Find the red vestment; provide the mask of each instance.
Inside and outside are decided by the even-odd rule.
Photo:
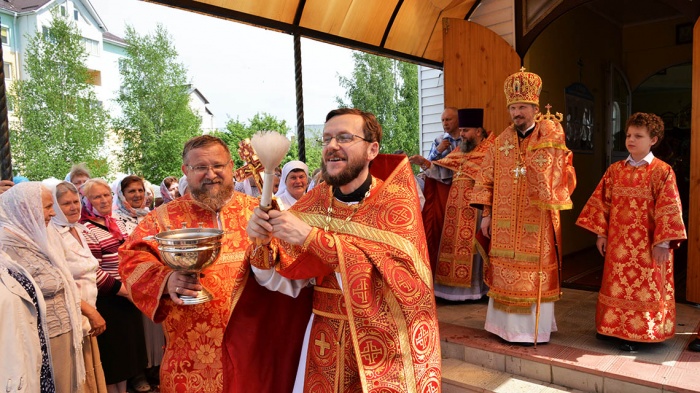
[[[490,289],[488,294],[494,301],[494,307],[505,312],[527,314],[531,313],[531,305],[537,302],[538,297],[544,302],[552,302],[560,299],[559,264],[561,256],[561,234],[559,210],[572,209],[570,196],[575,187],[576,180],[571,151],[566,148],[564,133],[560,124],[552,120],[544,119],[538,122],[530,135],[521,139],[512,124],[498,136],[484,158],[481,174],[476,182],[470,204],[477,206],[491,206],[492,225],[491,248],[485,270],[485,281]],[[538,282],[539,272],[543,274],[541,282],[541,296]]]
[[[369,195],[358,205],[348,205],[334,199],[330,186],[323,183],[311,190],[289,210],[314,228],[303,246],[294,246],[274,240],[271,247],[279,253],[278,271],[291,279],[316,278],[313,307],[315,316],[309,343],[304,391],[312,392],[439,392],[441,388],[440,353],[438,326],[429,265],[415,181],[406,157],[380,154],[373,162],[371,169],[375,178]],[[257,266],[267,267],[266,252],[252,252],[250,262]],[[382,169],[394,169],[387,177],[377,175]]]
[[[425,201],[421,214],[423,220],[431,271],[435,272],[437,264],[440,246],[442,228],[444,224],[445,210],[450,191],[450,185],[439,181],[430,177],[426,177],[424,181],[424,188],[423,190]]]
[[[162,322],[166,338],[165,352],[161,365],[160,386],[161,392],[204,393],[223,392],[225,384],[228,392],[271,392],[291,391],[301,343],[283,336],[273,329],[273,322],[266,322],[265,317],[272,315],[289,319],[288,330],[303,332],[308,319],[298,318],[286,301],[292,298],[262,289],[249,274],[250,268],[244,260],[245,251],[250,243],[245,232],[246,225],[258,200],[234,192],[233,198],[218,213],[194,200],[188,195],[159,207],[142,221],[119,251],[120,261],[119,271],[135,304],[150,318],[156,322]],[[178,306],[173,303],[168,295],[162,295],[172,269],[162,263],[156,241],[142,238],[168,230],[181,228],[183,223],[189,228],[219,228],[225,231],[221,244],[221,252],[216,262],[204,270],[200,283],[214,295],[214,300],[203,304]],[[226,329],[235,306],[235,311],[244,316],[253,310],[265,307],[259,318],[246,318],[252,331],[243,331],[232,335]],[[255,352],[241,353],[224,353],[225,333],[228,346],[229,335],[244,342],[242,347]],[[229,379],[244,375],[233,381]],[[266,367],[255,367],[262,363]]]
[[[580,214],[576,224],[600,236],[607,237],[603,278],[597,304],[596,325],[598,333],[631,341],[646,342],[659,342],[673,337],[675,330],[675,305],[672,249],[670,261],[660,265],[652,259],[652,248],[663,242],[668,242],[671,248],[677,248],[681,240],[686,239],[680,200],[674,172],[669,165],[658,159],[653,159],[651,164],[635,167],[623,161],[617,162],[610,166]]]
[[[434,272],[436,283],[456,287],[471,287],[472,271],[474,253],[479,252],[484,260],[488,259],[488,247],[487,242],[481,243],[476,241],[480,222],[478,209],[469,205],[475,181],[481,171],[481,164],[487,151],[493,143],[493,136],[484,140],[471,151],[466,153],[458,149],[453,150],[448,156],[432,163],[452,170],[454,174],[445,208],[445,213],[437,260],[437,266]]]

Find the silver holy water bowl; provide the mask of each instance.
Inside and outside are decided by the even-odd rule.
[[[187,273],[196,278],[198,282],[201,271],[214,263],[220,253],[223,230],[211,228],[184,228],[158,233],[154,238],[158,242],[158,246],[163,262],[174,270]],[[178,295],[186,305],[200,304],[210,301],[215,297],[204,287],[196,297],[182,295]]]

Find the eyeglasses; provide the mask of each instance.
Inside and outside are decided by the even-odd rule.
[[[231,161],[226,162],[228,163],[223,164],[205,165],[199,166],[195,166],[187,165],[188,169],[195,174],[202,175],[207,173],[211,169],[214,173],[219,174],[223,172],[226,167]]]
[[[332,139],[336,139],[336,142],[341,145],[347,144],[352,142],[356,138],[360,139],[367,142],[371,142],[371,141],[360,136],[354,134],[348,133],[342,133],[335,136],[325,136],[320,139],[321,145],[325,147],[325,146],[329,145]]]

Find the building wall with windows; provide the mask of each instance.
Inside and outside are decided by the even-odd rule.
[[[23,65],[29,38],[39,32],[46,32],[52,18],[52,10],[75,23],[81,35],[87,54],[86,65],[90,71],[97,99],[113,118],[121,116],[121,110],[116,100],[120,86],[119,60],[127,56],[125,40],[109,32],[106,26],[88,0],[47,0],[43,2],[35,0],[15,0],[8,2],[0,0],[0,22],[6,86],[8,90],[15,80],[28,78]],[[191,106],[202,118],[202,130],[211,131],[214,127],[213,115],[207,107],[208,102],[197,89],[198,95],[191,96]],[[14,120],[10,107],[10,121]]]
[[[81,35],[87,54],[86,65],[90,71],[97,98],[112,116],[119,116],[119,107],[113,101],[120,84],[120,78],[118,66],[118,59],[125,56],[126,43],[120,38],[110,33],[89,2],[77,0],[58,1],[52,0],[39,4],[35,0],[28,8],[22,0],[11,2],[0,2],[0,19],[4,66],[6,86],[8,90],[16,79],[26,79],[28,75],[24,69],[24,61],[29,38],[39,32],[46,32],[50,23],[53,11],[75,23]],[[12,121],[12,110],[9,117]]]

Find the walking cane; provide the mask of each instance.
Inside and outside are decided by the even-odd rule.
[[[536,308],[535,333],[534,331],[534,347],[536,350],[538,337],[539,329],[540,310],[541,302],[542,280],[543,274],[541,264],[541,258],[538,263],[538,290]]]

